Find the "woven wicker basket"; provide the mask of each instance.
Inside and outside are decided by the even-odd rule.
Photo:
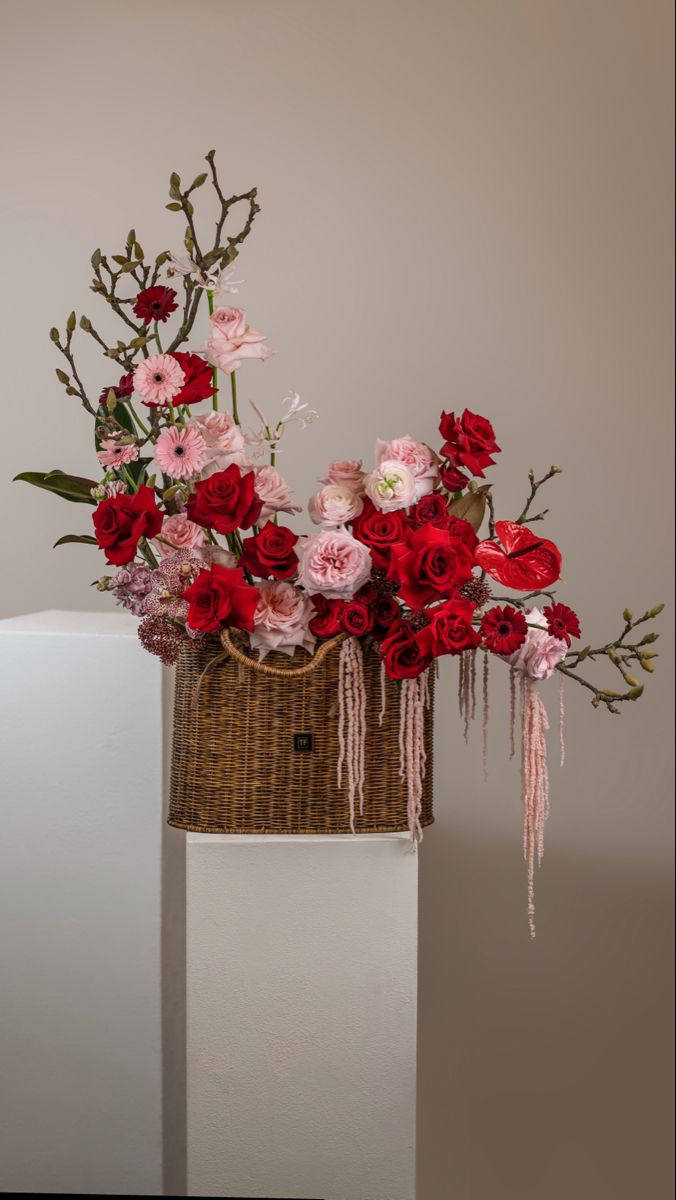
[[[340,637],[323,643],[313,658],[298,650],[292,659],[273,653],[261,664],[233,642],[226,631],[221,644],[216,640],[183,651],[176,669],[176,679],[169,824],[187,830],[210,833],[247,834],[345,834],[351,831],[347,793],[337,787],[338,737],[338,668]],[[400,776],[399,731],[399,691],[397,683],[387,680],[385,714],[381,725],[381,672],[377,654],[364,650],[364,678],[367,695],[364,810],[355,816],[355,833],[372,833],[408,830],[407,790]],[[427,758],[420,825],[432,824],[432,760],[433,694],[425,718],[425,747]]]

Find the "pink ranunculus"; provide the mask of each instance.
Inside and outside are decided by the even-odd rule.
[[[308,511],[313,522],[318,525],[323,525],[327,527],[335,527],[346,524],[356,518],[362,511],[364,506],[362,498],[346,486],[329,484],[312,496],[308,504]]]
[[[372,565],[370,553],[367,547],[344,530],[324,530],[301,540],[297,547],[299,562],[298,582],[311,594],[321,594],[328,598],[351,599],[354,594],[370,576]]]
[[[123,442],[113,437],[108,437],[101,442],[101,447],[97,454],[100,465],[107,467],[113,467],[133,462],[139,458],[139,449],[136,443]]]
[[[525,613],[529,628],[525,642],[513,654],[506,656],[505,661],[517,670],[524,673],[533,679],[542,680],[550,678],[558,665],[564,658],[568,649],[566,642],[551,636],[548,631],[546,619],[539,609],[533,608]],[[532,628],[535,624],[539,628]]]
[[[183,547],[197,548],[202,546],[206,537],[204,530],[199,526],[188,519],[185,513],[177,513],[166,518],[163,523],[161,531],[161,539],[157,543],[161,556],[166,557],[176,549]]]
[[[251,647],[259,651],[260,660],[274,649],[292,655],[296,647],[301,647],[309,652],[313,651],[316,639],[309,629],[309,622],[314,615],[314,607],[306,594],[292,584],[284,581],[269,581],[258,584],[260,599],[254,615],[254,629],[250,636]]]
[[[266,336],[252,328],[247,322],[246,315],[242,310],[226,306],[215,309],[210,319],[212,331],[206,347],[206,352],[211,362],[227,373],[235,371],[243,360],[251,359],[264,360],[276,352],[265,345]]]
[[[438,460],[433,452],[426,444],[418,442],[408,435],[388,441],[377,440],[375,461],[378,468],[385,461],[395,461],[404,463],[415,477],[416,483],[414,501],[418,501],[425,495],[434,490],[439,478]]]
[[[244,434],[228,412],[212,411],[192,418],[188,423],[188,427],[198,431],[204,440],[206,447],[206,459],[202,473],[205,478],[224,469],[233,463],[241,467],[250,466],[245,449]]]
[[[278,513],[283,512],[290,514],[303,511],[300,506],[293,504],[291,499],[292,493],[290,487],[279,473],[274,466],[265,465],[254,468],[256,493],[263,502],[260,518],[261,524]]]
[[[383,460],[366,478],[365,488],[366,494],[380,511],[388,512],[408,507],[415,502],[418,481],[409,466],[397,460]]]
[[[359,495],[363,494],[366,475],[362,468],[362,460],[339,460],[331,462],[328,469],[327,475],[318,481],[324,484],[346,487]]]
[[[192,479],[202,471],[207,459],[207,449],[205,441],[199,430],[191,426],[169,425],[159,434],[155,446],[155,461],[160,471],[174,479]]]

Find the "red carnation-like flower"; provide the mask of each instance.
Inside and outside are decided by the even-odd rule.
[[[97,543],[104,551],[108,562],[120,566],[125,565],[134,559],[140,538],[153,538],[159,533],[162,525],[162,515],[157,506],[153,490],[143,485],[135,494],[120,494],[101,501],[92,515]]]
[[[310,598],[315,609],[315,615],[309,620],[309,628],[312,633],[321,638],[333,637],[342,631],[342,613],[346,602],[336,599],[329,599],[317,593]]]
[[[493,455],[500,451],[491,423],[485,418],[466,409],[458,419],[454,413],[448,414],[442,413],[439,429],[445,441],[441,451],[442,457],[449,459],[452,465],[468,468],[473,475],[484,476],[484,467],[495,465]]]
[[[99,398],[99,404],[106,404],[109,392],[113,391],[118,400],[132,395],[134,390],[133,378],[133,374],[129,373],[122,376],[116,386],[108,387],[104,387],[101,392]]]
[[[528,628],[524,613],[507,604],[504,608],[496,606],[491,609],[484,615],[481,626],[481,634],[488,649],[499,655],[508,655],[516,651],[526,640]]]
[[[442,598],[450,598],[471,575],[475,563],[472,552],[464,540],[453,537],[450,532],[427,523],[408,535],[406,543],[399,543],[391,557],[388,576],[399,585],[399,594],[406,604],[416,612],[427,603]]]
[[[387,570],[389,563],[392,546],[404,539],[408,527],[405,513],[400,509],[387,513],[379,511],[369,498],[365,498],[363,512],[351,523],[353,536],[369,548],[374,566]]]
[[[428,523],[440,527],[445,526],[448,518],[447,503],[446,498],[439,493],[432,492],[426,495],[409,510],[410,519],[417,525],[422,525]]]
[[[368,633],[373,629],[374,621],[373,611],[364,602],[355,599],[345,603],[342,614],[342,626],[345,632],[353,636],[362,636]]]
[[[171,313],[177,310],[175,289],[163,286],[155,286],[140,292],[136,299],[133,310],[136,316],[147,325],[154,322],[166,322]]]
[[[449,492],[455,493],[463,491],[467,486],[469,482],[469,477],[455,467],[452,463],[446,462],[440,466],[440,477],[443,487]]]
[[[243,475],[237,464],[231,464],[225,470],[215,473],[206,479],[196,483],[194,493],[188,498],[187,513],[190,520],[206,528],[211,528],[224,535],[238,528],[248,529],[256,522],[261,512],[262,502],[255,492],[255,475],[250,471]]]
[[[409,623],[402,620],[393,625],[381,645],[380,651],[387,675],[394,680],[418,677],[430,664],[432,660],[431,654],[421,646],[419,635],[413,632]]]
[[[519,590],[546,589],[560,578],[562,563],[560,551],[552,541],[539,538],[527,527],[511,521],[497,521],[495,528],[501,544],[490,540],[480,542],[475,551],[476,562],[494,579],[505,586]]]
[[[557,603],[543,608],[543,614],[546,619],[549,633],[554,637],[565,642],[570,646],[572,637],[579,638],[581,634],[579,619],[575,611],[563,604]]]
[[[210,397],[215,393],[216,389],[213,385],[213,370],[209,363],[198,354],[188,352],[176,351],[171,356],[176,360],[183,371],[186,380],[172,402],[174,407],[181,405],[190,406]]]
[[[240,560],[242,566],[253,574],[262,578],[272,577],[279,580],[288,578],[296,572],[298,565],[298,558],[294,549],[299,537],[288,528],[274,523],[268,520],[259,533],[244,540],[242,554]]]
[[[418,639],[422,648],[436,657],[447,654],[458,654],[468,649],[475,649],[481,642],[480,634],[473,628],[472,621],[475,605],[465,600],[449,600],[429,610],[430,623],[419,632]]]
[[[182,598],[188,601],[187,623],[192,629],[210,633],[223,625],[228,625],[249,631],[253,630],[255,613],[260,597],[259,590],[247,584],[241,568],[226,568],[213,563],[209,570],[200,571],[196,579],[182,594]]]

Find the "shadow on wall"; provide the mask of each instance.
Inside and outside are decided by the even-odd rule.
[[[671,995],[653,991],[651,981],[662,978],[663,958],[671,954],[671,878],[641,873],[636,865],[611,863],[551,848],[536,883],[537,940],[529,941],[525,904],[525,869],[518,844],[443,830],[440,824],[431,829],[422,846],[420,992],[426,1003],[420,1012],[419,1075],[427,1081],[418,1106],[419,1200],[585,1200],[594,1196],[620,1200],[662,1196],[670,1168],[664,1156],[671,1142],[671,1047],[664,1041],[664,1031],[671,1028]],[[440,1147],[445,1147],[445,1178],[439,1177]],[[564,899],[554,908],[546,904],[547,894]]]

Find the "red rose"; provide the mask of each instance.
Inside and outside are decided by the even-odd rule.
[[[388,629],[400,618],[401,610],[399,605],[393,595],[386,593],[380,593],[373,609],[376,636],[383,637]]]
[[[440,476],[443,487],[449,492],[455,493],[463,491],[467,486],[470,478],[450,463],[446,462],[440,466]]]
[[[473,554],[479,543],[479,539],[472,525],[467,521],[452,514],[450,514],[444,527],[453,541],[464,544]]]
[[[381,645],[381,655],[388,677],[397,680],[417,677],[431,664],[431,655],[421,647],[419,635],[413,633],[408,623],[400,621],[394,625]]]
[[[442,528],[448,519],[447,502],[446,498],[439,493],[432,492],[426,495],[409,510],[409,516],[415,525],[431,524]]]
[[[445,654],[458,654],[468,649],[475,649],[481,642],[480,634],[472,627],[472,618],[475,607],[472,603],[462,600],[450,600],[429,610],[430,624],[419,632],[420,646],[436,657]]]
[[[364,602],[355,599],[345,604],[342,614],[342,626],[344,631],[354,636],[363,636],[372,630],[374,622],[373,612]]]
[[[399,544],[392,555],[389,570],[389,577],[399,584],[399,596],[414,610],[419,610],[427,603],[441,597],[448,598],[470,577],[475,564],[473,554],[463,540],[454,538],[448,530],[426,524],[408,535],[407,542]]]
[[[360,601],[371,608],[376,602],[380,594],[375,584],[369,580],[355,594],[354,599]]]
[[[243,572],[240,568],[226,568],[213,563],[210,569],[200,571],[196,579],[182,594],[182,598],[188,601],[187,624],[193,629],[210,633],[223,624],[250,631],[254,628],[254,614],[260,598],[260,592],[245,582]]]
[[[211,528],[224,535],[238,528],[249,529],[256,521],[263,506],[255,491],[255,475],[250,471],[243,475],[237,463],[195,484],[195,492],[188,498],[187,513],[190,520],[206,528]]]
[[[296,572],[298,565],[298,558],[294,550],[299,537],[288,528],[268,520],[257,535],[246,538],[243,543],[243,551],[240,559],[241,565],[254,575],[264,578],[271,576],[276,579],[286,579]]]
[[[560,578],[562,563],[560,551],[553,542],[538,537],[524,525],[511,521],[497,521],[495,529],[501,544],[492,540],[482,541],[475,550],[476,562],[489,576],[505,586],[518,590],[546,589]]]
[[[454,413],[448,414],[442,413],[439,429],[442,436],[446,439],[441,451],[442,457],[449,459],[454,466],[467,467],[473,475],[484,476],[484,467],[495,465],[492,455],[499,452],[500,448],[496,443],[493,427],[487,419],[465,409],[460,417],[456,418]]]
[[[391,546],[405,538],[407,523],[404,512],[400,509],[387,513],[379,511],[369,498],[365,498],[363,511],[351,524],[353,536],[369,548],[374,565],[382,569],[388,569]]]
[[[332,637],[342,631],[342,612],[346,602],[336,599],[329,599],[317,593],[310,598],[315,609],[315,616],[310,619],[309,624],[310,631],[320,638]]]
[[[481,633],[488,649],[497,655],[508,655],[514,653],[525,642],[528,631],[527,621],[524,614],[510,605],[502,607],[496,606],[490,609],[483,617],[481,627]]]
[[[166,322],[170,314],[177,310],[178,306],[175,302],[177,293],[174,289],[163,286],[155,286],[140,292],[136,299],[133,309],[135,315],[147,325],[153,322]]]
[[[120,494],[101,501],[93,513],[93,521],[97,542],[104,551],[108,562],[120,566],[130,562],[134,559],[140,538],[152,538],[160,532],[163,517],[157,506],[153,490],[146,486],[141,486],[136,494]]]
[[[185,382],[172,401],[174,407],[181,405],[189,406],[197,403],[212,396],[216,390],[213,384],[213,369],[207,361],[197,354],[186,352],[176,351],[172,355],[184,372]]]

